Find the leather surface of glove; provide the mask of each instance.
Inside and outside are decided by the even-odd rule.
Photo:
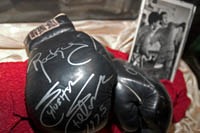
[[[32,31],[28,35],[25,40],[25,43],[29,59],[27,71],[26,91],[26,105],[28,114],[36,128],[41,132],[56,133],[69,133],[96,132],[106,125],[111,107],[112,88],[116,83],[116,73],[111,62],[111,57],[102,45],[88,35],[82,32],[77,32],[71,22],[65,14],[60,14]]]
[[[148,76],[143,72],[127,62],[117,59],[116,58],[113,62],[118,75],[118,82],[116,87],[114,91],[114,106],[113,108],[115,115],[117,125],[122,129],[127,132],[153,133],[162,133],[166,132],[170,124],[172,117],[172,104],[169,96],[163,85],[162,85],[157,81],[153,79],[148,78]]]

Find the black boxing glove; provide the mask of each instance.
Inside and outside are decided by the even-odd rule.
[[[172,106],[170,98],[163,85],[162,85],[157,81],[155,81],[149,78],[143,72],[127,62],[117,59],[113,61],[118,77],[118,82],[116,87],[114,91],[114,104],[113,108],[116,120],[116,124],[122,129],[127,132],[153,133],[166,133],[169,126],[172,118]]]
[[[25,45],[29,59],[27,71],[26,92],[25,90],[26,105],[27,111],[33,125],[41,132],[56,133],[69,133],[96,132],[106,125],[111,107],[112,88],[116,83],[116,73],[111,62],[111,58],[103,46],[88,35],[82,32],[77,32],[69,19],[63,14],[61,14],[41,25],[29,33],[25,40]]]

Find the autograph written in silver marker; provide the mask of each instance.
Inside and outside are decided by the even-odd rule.
[[[138,76],[137,75],[143,78],[145,82],[142,83],[135,80],[133,80],[131,79],[132,82],[135,82],[142,85],[142,86],[151,87],[149,88],[154,88],[155,86],[141,73],[137,71],[133,68],[124,66],[126,71],[130,74],[134,76]],[[123,79],[127,80],[129,79],[125,78]],[[146,81],[147,84],[145,84]]]
[[[73,59],[71,59],[74,53],[75,53],[84,48],[90,47],[88,45],[79,43],[68,43],[68,46],[66,47],[60,47],[55,50],[56,51],[49,50],[49,52],[47,56],[43,58],[41,58],[43,54],[40,52],[39,52],[33,56],[34,57],[30,60],[27,70],[28,73],[30,69],[30,66],[34,65],[33,66],[35,71],[36,71],[40,70],[38,68],[39,65],[41,68],[43,73],[49,82],[50,83],[52,83],[52,81],[45,67],[45,65],[46,63],[59,55],[60,55],[62,59],[65,59],[65,54],[64,50],[66,50],[72,47],[73,46],[78,46],[78,47],[71,51],[67,57],[67,62],[71,65],[77,66],[82,65],[89,63],[92,59],[91,58],[85,61],[76,63],[71,60]]]
[[[72,92],[72,87],[74,87],[82,78],[81,76],[76,79],[76,80],[68,82],[68,86],[63,90],[58,88],[58,86],[61,82],[57,81],[42,98],[38,104],[36,105],[35,110],[38,110],[40,107],[42,110],[40,114],[40,122],[43,126],[48,127],[52,127],[56,126],[61,123],[64,118],[67,118],[67,120],[65,128],[65,133],[66,131],[67,133],[69,124],[72,123],[78,128],[80,128],[80,125],[84,122],[88,120],[89,120],[89,122],[86,126],[88,133],[90,129],[95,130],[95,125],[97,125],[100,123],[100,119],[106,115],[107,109],[103,104],[98,107],[99,111],[100,112],[94,114],[92,110],[95,108],[94,101],[97,100],[97,96],[100,88],[100,86],[105,84],[112,79],[113,75],[112,75],[106,79],[106,75],[102,75],[98,76],[98,81],[94,94],[90,93],[87,94],[82,98],[79,97],[83,94],[82,92],[86,89],[88,85],[92,80],[95,76],[95,75],[96,74],[92,73],[87,80],[80,89],[79,93],[77,95],[73,101],[70,100],[73,100],[68,97]],[[63,102],[72,102],[71,106],[69,107],[67,112],[61,112],[57,113],[62,105],[63,105]],[[49,115],[53,120],[55,122],[50,124],[48,123],[47,123],[43,120],[45,115]]]

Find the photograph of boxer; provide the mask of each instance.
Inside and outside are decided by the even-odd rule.
[[[190,28],[191,23],[195,10],[195,6],[191,4],[180,1],[164,0],[145,0],[141,9],[139,19],[139,23],[136,32],[136,34],[130,54],[129,61],[135,66],[137,66],[145,71],[153,77],[160,79],[167,79],[172,81],[182,52],[184,48],[184,45],[187,39],[187,35]]]

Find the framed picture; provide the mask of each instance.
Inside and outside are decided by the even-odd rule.
[[[174,0],[143,0],[141,7],[140,14],[138,20],[138,25],[136,29],[136,34],[134,39],[132,48],[130,52],[129,60],[133,65],[137,66],[143,70],[151,76],[160,79],[167,79],[173,81],[176,70],[182,53],[184,48],[185,43],[187,39],[188,34],[196,8],[193,4],[186,3],[182,1]]]

